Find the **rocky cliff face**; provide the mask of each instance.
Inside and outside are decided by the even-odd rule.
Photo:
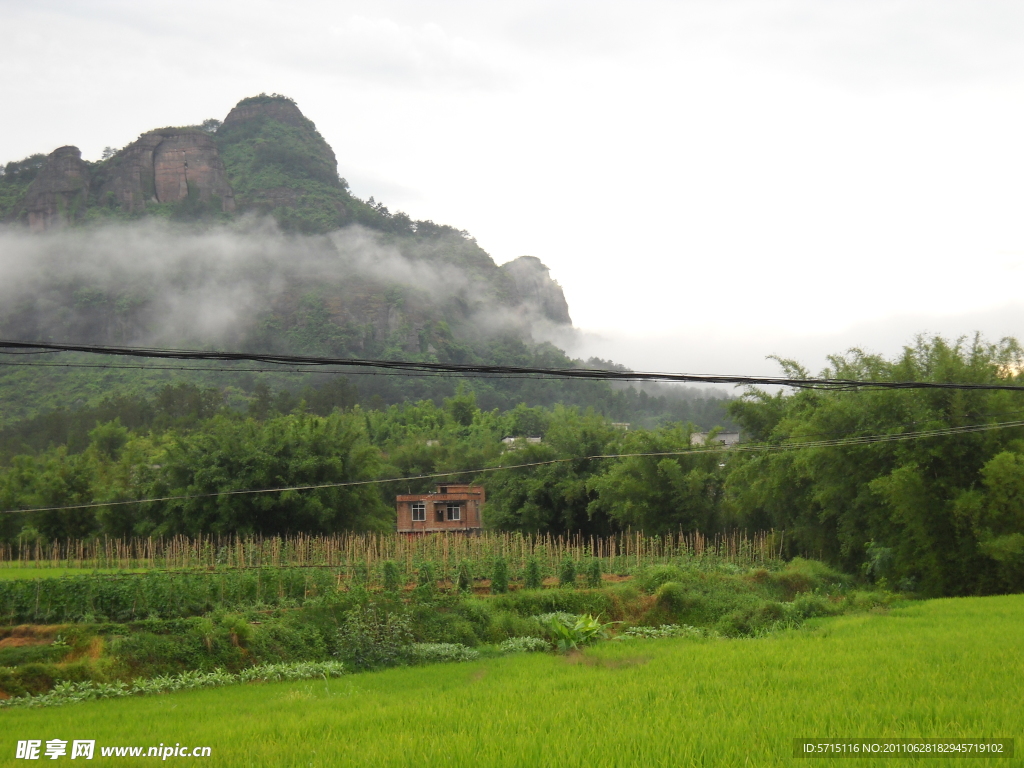
[[[214,197],[220,198],[222,211],[233,211],[235,207],[233,190],[227,180],[224,165],[213,137],[197,129],[164,129],[143,134],[138,140],[115,155],[106,171],[107,178],[99,189],[100,201],[114,201],[129,212],[142,211],[147,203],[163,203],[183,201],[191,197],[202,203],[209,203]]]
[[[219,208],[219,212],[248,211],[272,215],[283,228],[304,232],[326,232],[358,221],[371,225],[387,224],[387,216],[352,197],[338,174],[338,162],[331,147],[290,98],[262,95],[240,100],[214,134],[200,127],[166,128],[145,133],[139,139],[100,163],[84,163],[77,148],[64,146],[52,153],[30,190],[13,176],[8,180],[0,175],[0,219],[28,222],[33,230],[41,231],[79,219],[88,207],[91,218],[144,214],[154,204],[185,203],[171,215],[182,219],[199,218]]]
[[[571,325],[571,320],[566,299],[560,285],[550,277],[549,270],[536,256],[523,256],[500,266],[514,281],[524,306],[532,310],[553,323]]]
[[[66,146],[57,149],[48,156],[44,165],[28,189],[24,204],[30,229],[37,231],[55,228],[73,221],[84,209],[88,199],[90,182],[88,165],[81,159],[81,151],[75,146]]]
[[[248,121],[267,119],[302,129],[315,129],[314,123],[304,116],[295,103],[287,99],[270,97],[262,98],[256,98],[243,100],[230,111],[223,122],[223,128],[228,130]]]

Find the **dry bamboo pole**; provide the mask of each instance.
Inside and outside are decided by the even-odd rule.
[[[482,565],[497,557],[504,557],[518,577],[530,558],[536,558],[547,572],[556,571],[561,560],[567,558],[578,562],[588,557],[602,558],[608,571],[684,559],[718,558],[726,562],[746,565],[767,563],[781,558],[785,548],[783,532],[735,529],[711,534],[680,530],[654,536],[631,530],[603,537],[574,532],[565,534],[509,532],[483,532],[469,536],[448,532],[413,536],[371,533],[305,534],[267,537],[208,534],[193,538],[179,534],[166,539],[149,537],[74,539],[0,544],[0,562],[21,563],[29,567],[63,566],[69,568],[157,568],[180,569],[219,567],[239,568],[335,566],[349,569],[358,561],[375,568],[384,560],[395,560],[411,572],[423,562],[432,562],[445,573],[465,559]]]

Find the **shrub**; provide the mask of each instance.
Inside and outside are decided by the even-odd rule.
[[[567,556],[561,563],[559,574],[559,586],[566,588],[575,588],[576,584],[576,562]]]
[[[500,611],[495,613],[487,632],[486,637],[490,642],[499,642],[510,637],[521,636],[539,636],[543,634],[537,621],[534,617],[523,617],[509,611]]]
[[[420,663],[456,662],[471,661],[479,658],[479,652],[460,643],[416,643],[411,646],[411,655],[414,660]]]
[[[209,669],[224,665],[226,661],[241,663],[241,653],[220,636],[204,635],[203,628],[194,626],[179,635],[170,635],[139,632],[113,639],[110,648],[111,655],[124,664],[135,675],[144,677],[171,674],[183,669]]]
[[[790,615],[797,618],[802,619],[831,615],[837,612],[837,609],[825,598],[819,595],[806,593],[798,596],[790,603],[788,607]]]
[[[563,611],[577,615],[585,613],[612,615],[615,607],[608,590],[579,591],[556,589],[558,590],[521,591],[493,597],[488,602],[495,611],[512,611],[521,616],[533,616],[554,611]]]
[[[449,610],[441,603],[424,603],[410,605],[411,628],[416,642],[455,642],[470,646],[479,644],[481,636],[470,622],[456,610]],[[487,626],[487,618],[483,625]]]
[[[648,639],[652,639],[676,637],[685,637],[700,638],[708,635],[707,631],[688,625],[665,624],[655,627],[638,626],[627,629],[622,633],[622,637],[630,637]]]
[[[398,565],[394,561],[388,560],[383,563],[382,568],[382,575],[384,591],[393,593],[398,592],[401,586],[401,576]]]
[[[501,557],[496,557],[492,567],[491,585],[490,590],[492,594],[502,594],[508,592],[508,583],[509,579],[508,572],[508,565],[505,559]]]
[[[348,612],[342,625],[338,631],[339,648],[337,653],[341,659],[357,669],[371,669],[399,665],[408,662],[413,637],[408,616],[394,612],[386,613],[370,606]]]
[[[367,564],[363,562],[359,562],[354,565],[352,575],[352,581],[354,585],[360,585],[364,586],[368,584],[369,580],[369,568]]]
[[[587,562],[585,571],[588,586],[592,588],[598,588],[602,586],[602,568],[601,559],[594,557]]]
[[[251,638],[253,633],[253,629],[244,616],[236,614],[226,614],[220,618],[219,623],[228,633],[228,638],[233,645],[238,646],[245,647]]]
[[[524,577],[524,587],[527,589],[540,589],[543,585],[543,581],[539,562],[534,556],[527,560]]]
[[[545,651],[549,649],[550,645],[547,641],[541,638],[528,636],[526,637],[512,637],[505,640],[499,645],[499,649],[504,653],[515,653]]]
[[[545,617],[537,617],[559,651],[566,653],[579,647],[608,637],[607,629],[613,622],[603,624],[596,618],[588,614],[577,617],[570,617],[573,621],[567,621],[563,615],[551,614]]]
[[[418,569],[417,580],[417,584],[411,596],[414,602],[425,603],[432,603],[435,599],[437,595],[437,583],[433,568],[429,563],[425,563]]]
[[[295,662],[301,660],[324,660],[329,656],[326,638],[313,626],[292,626],[282,623],[273,623],[259,627],[249,642],[249,650],[252,657],[264,663],[274,663]]]
[[[732,616],[732,623],[722,630],[723,634],[746,634],[750,626],[758,625],[759,620],[754,616],[758,610],[770,602],[756,592],[748,582],[718,573],[689,574],[686,583],[666,582],[654,592],[654,606],[643,618],[643,624],[676,623],[707,627],[716,626],[727,616]]]
[[[155,618],[174,618],[202,615],[214,610],[236,610],[257,606],[290,607],[304,603],[308,598],[321,598],[334,592],[334,568],[294,569],[265,567],[256,569],[209,572],[171,572],[154,570],[141,574],[86,574],[53,578],[0,580],[0,621],[7,624],[112,621],[124,622]]]
[[[722,617],[716,625],[717,630],[724,636],[733,637],[752,635],[760,636],[776,630],[798,626],[799,621],[792,618],[789,611],[783,604],[771,601],[765,601],[758,605],[739,608]]]
[[[680,582],[685,580],[686,576],[683,570],[675,566],[667,565],[660,565],[641,570],[637,575],[637,582],[643,591],[650,594],[655,592],[664,584],[668,582]]]
[[[463,560],[459,565],[456,578],[456,589],[460,592],[467,593],[472,591],[473,581],[471,567],[468,561]]]
[[[482,601],[473,599],[468,599],[460,602],[455,608],[455,614],[460,617],[471,625],[476,635],[480,637],[485,636],[492,621],[492,613],[491,606]]]
[[[34,663],[59,662],[70,651],[66,645],[61,646],[55,645],[43,645],[25,646],[0,649],[0,667],[13,667],[25,664]]]
[[[562,611],[555,611],[549,613],[541,614],[531,617],[535,621],[542,627],[553,621],[559,621],[567,625],[575,623],[577,615]]]
[[[884,607],[890,604],[895,597],[890,593],[882,592],[856,591],[847,596],[845,601],[848,608],[854,610],[867,610],[878,607]]]
[[[121,682],[110,683],[92,680],[65,680],[56,684],[50,692],[36,696],[24,696],[0,701],[0,707],[34,707],[53,706],[71,702],[205,688],[243,682],[296,680],[342,676],[345,670],[340,662],[327,661],[323,662],[303,662],[295,664],[270,664],[248,668],[235,675],[219,668],[210,672],[188,671],[179,674],[132,681],[131,685]]]
[[[784,589],[788,596],[795,595],[818,588],[822,588],[841,584],[843,579],[842,575],[822,562],[795,557],[786,566],[783,570],[774,574],[774,580]]]
[[[42,692],[52,688],[59,673],[56,665],[48,664],[31,663],[22,666],[17,671],[17,681],[23,689],[32,692]]]
[[[655,592],[655,604],[659,607],[672,614],[682,614],[699,602],[699,598],[691,594],[689,590],[678,582],[669,581],[660,585]]]
[[[436,577],[434,573],[432,565],[429,563],[423,563],[420,567],[418,573],[418,585],[430,587],[431,591],[436,585]]]

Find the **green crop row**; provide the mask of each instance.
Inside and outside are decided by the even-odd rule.
[[[17,579],[0,581],[0,624],[42,623],[49,624],[104,620],[123,622],[149,618],[172,618],[201,615],[218,608],[229,609],[252,606],[277,606],[302,604],[306,599],[336,591],[337,569],[319,568],[290,569],[264,568],[241,571],[179,573],[155,571],[139,574],[65,576],[53,579]]]

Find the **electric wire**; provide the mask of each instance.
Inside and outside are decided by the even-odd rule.
[[[104,369],[125,370],[163,370],[193,372],[229,372],[327,374],[338,375],[341,371],[321,367],[299,368],[255,368],[141,365],[96,364],[76,363],[51,363],[9,362],[0,360],[0,367],[11,366]],[[399,375],[411,378],[438,377],[448,377],[454,374],[442,372],[390,372],[350,370],[343,371],[344,375]],[[492,379],[522,379],[531,377],[525,374],[512,375],[488,374],[478,374],[479,378]]]
[[[848,390],[873,389],[937,389],[999,391],[1024,391],[1024,386],[1018,384],[864,380],[816,378],[764,377],[733,375],[627,371],[587,368],[548,368],[542,367],[444,363],[439,362],[340,358],[275,354],[109,346],[0,340],[0,354],[7,354],[11,351],[37,350],[162,359],[223,361],[242,361],[275,365],[305,366],[326,366],[344,368],[365,368],[384,373],[402,375],[427,372],[461,376],[502,375],[548,378],[640,382],[645,381],[691,383],[783,386],[803,389]]]

